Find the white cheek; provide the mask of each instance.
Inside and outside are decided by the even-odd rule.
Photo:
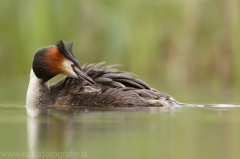
[[[72,62],[68,60],[64,60],[62,64],[63,74],[64,74],[70,77],[77,78],[78,78],[78,77],[74,71],[73,71],[71,66],[72,64]]]

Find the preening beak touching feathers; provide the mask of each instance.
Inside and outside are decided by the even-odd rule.
[[[93,106],[122,107],[137,106],[152,107],[175,106],[179,104],[172,98],[168,95],[159,92],[151,88],[141,80],[134,78],[132,74],[128,72],[122,72],[112,68],[115,65],[109,66],[101,66],[105,63],[90,64],[82,66],[82,68],[72,51],[73,41],[70,41],[67,46],[61,39],[56,45],[47,46],[39,49],[35,52],[32,65],[32,70],[30,76],[30,80],[28,89],[26,102],[28,107],[32,106],[37,107],[53,105],[56,106],[60,105],[73,106]],[[56,83],[49,86],[48,84],[48,80],[59,74],[63,74],[67,76]]]
[[[38,78],[40,78],[46,81],[59,74],[64,74],[70,77],[77,78],[79,77],[84,79],[90,83],[95,85],[95,82],[85,73],[83,71],[78,61],[72,52],[72,42],[71,40],[69,44],[67,49],[62,41],[59,41],[56,46],[50,46],[43,48],[39,49],[35,54],[32,67],[34,72]]]

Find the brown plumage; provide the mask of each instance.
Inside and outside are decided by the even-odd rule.
[[[61,54],[57,48],[51,48],[47,50],[47,52],[43,58],[48,65],[47,67],[52,69],[48,70],[54,74],[60,74],[63,69],[61,65],[61,64],[64,60],[65,59],[63,55]]]
[[[138,79],[136,79],[132,73],[119,71],[113,68],[116,65],[108,66],[102,66],[106,63],[103,62],[95,64],[85,64],[82,68],[72,52],[72,40],[67,46],[61,41],[55,46],[49,46],[38,50],[35,54],[33,62],[33,70],[32,75],[36,74],[38,83],[43,83],[35,89],[39,90],[38,94],[33,97],[38,99],[34,102],[26,102],[30,105],[36,104],[39,105],[50,105],[85,106],[130,107],[135,106],[152,107],[173,106],[177,106],[178,104],[171,96],[159,92],[151,88],[144,82]],[[70,75],[71,77],[67,76],[49,87],[46,82],[52,77],[60,73],[63,74]],[[32,84],[30,82],[29,87],[27,101],[31,96],[31,89]],[[70,66],[62,64],[67,60]],[[40,64],[45,67],[35,66]],[[38,62],[40,58],[41,62]],[[74,70],[68,70],[72,68]],[[48,73],[49,70],[52,73]],[[62,67],[66,66],[66,68]]]

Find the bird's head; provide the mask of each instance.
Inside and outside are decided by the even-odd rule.
[[[37,77],[44,80],[45,81],[47,81],[55,76],[59,74],[63,74],[74,78],[81,78],[87,81],[92,84],[96,83],[84,72],[83,71],[80,65],[80,64],[74,55],[72,51],[72,49],[73,41],[70,41],[66,47],[65,43],[61,40],[55,45],[53,45],[45,47],[39,49],[35,52],[33,61],[32,66],[32,68],[34,72]]]

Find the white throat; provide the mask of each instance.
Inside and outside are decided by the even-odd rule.
[[[41,105],[42,104],[44,103],[41,102],[41,98],[45,96],[46,95],[43,95],[44,90],[48,89],[47,85],[45,84],[44,83],[41,79],[37,78],[35,74],[31,68],[30,77],[30,79],[27,92],[26,101],[26,106],[29,107],[37,107]]]

